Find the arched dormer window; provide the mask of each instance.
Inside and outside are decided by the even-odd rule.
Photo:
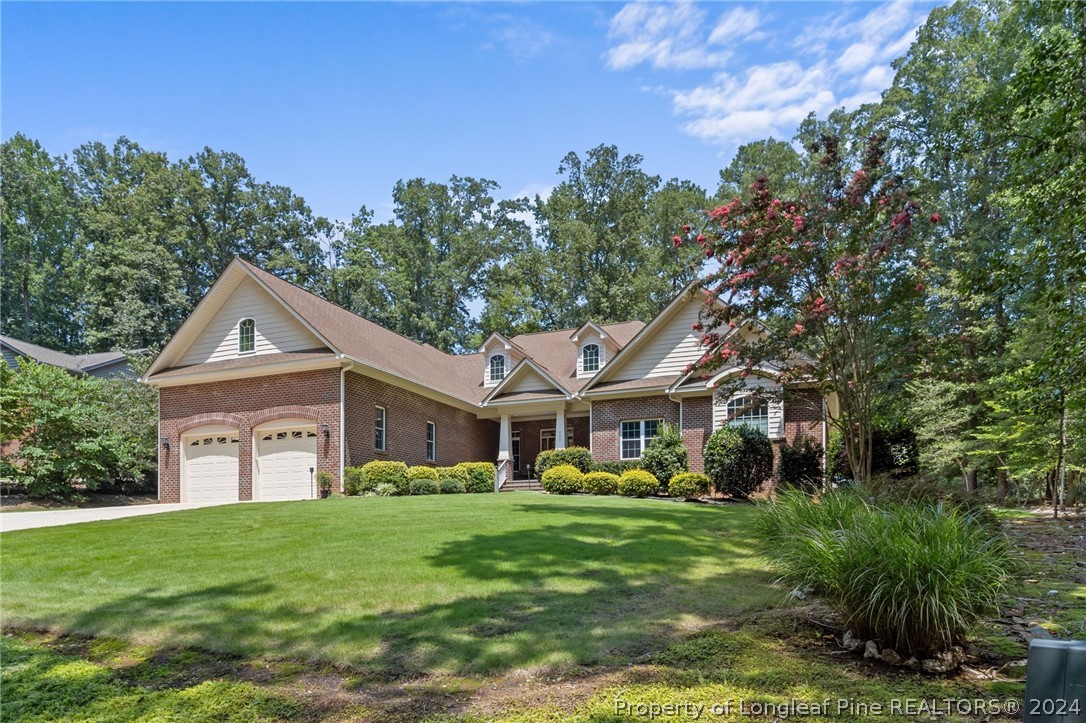
[[[240,321],[238,329],[238,353],[247,353],[255,351],[255,323],[253,319],[248,318]]]
[[[600,348],[598,344],[586,344],[582,350],[582,371],[585,373],[597,372],[600,367]]]
[[[505,362],[505,356],[502,354],[496,354],[489,357],[488,375],[489,381],[494,382],[500,381],[506,375]]]

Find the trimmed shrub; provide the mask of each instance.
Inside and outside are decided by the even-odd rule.
[[[654,495],[659,488],[660,483],[655,476],[644,470],[630,470],[620,475],[617,490],[620,495],[631,497],[644,497]]]
[[[458,479],[466,484],[469,482],[470,477],[467,469],[460,465],[449,467],[437,467],[436,469],[439,479],[445,479],[449,478]]]
[[[494,492],[495,474],[495,465],[488,462],[467,462],[456,465],[467,472],[467,479],[465,483],[466,491],[473,493]]]
[[[366,477],[361,467],[346,467],[344,471],[344,493],[349,496],[356,496],[368,491],[373,489],[366,485]]]
[[[408,481],[421,480],[431,480],[436,481],[440,479],[436,468],[420,465],[409,467],[407,471]]]
[[[572,494],[580,491],[584,480],[584,474],[576,467],[572,465],[561,465],[551,468],[544,472],[541,478],[541,485],[546,492],[553,494]]]
[[[593,471],[588,473],[584,476],[583,485],[584,491],[596,495],[612,495],[617,493],[620,476],[609,472]]]
[[[667,481],[677,474],[688,471],[687,465],[688,455],[680,433],[676,426],[664,423],[660,427],[657,436],[652,439],[644,451],[641,458],[641,468],[652,474],[661,482],[661,491],[666,492]]]
[[[606,472],[619,476],[628,470],[641,469],[639,460],[625,460],[623,461],[601,461],[592,463],[590,471],[597,472]]]
[[[418,478],[410,481],[409,486],[409,491],[411,495],[430,495],[437,494],[439,490],[438,482],[434,480],[426,478]]]
[[[374,486],[372,492],[368,493],[374,496],[385,497],[397,496],[401,494],[398,487],[394,483],[383,482]]]
[[[711,483],[709,477],[703,474],[686,472],[674,475],[670,480],[668,486],[668,492],[671,497],[693,499],[707,495]]]
[[[842,615],[847,629],[856,637],[875,640],[905,656],[924,657],[962,643],[967,633],[982,616],[998,610],[1015,565],[1005,536],[987,526],[975,512],[940,503],[902,502],[871,504],[853,487],[824,493],[819,500],[798,490],[784,490],[775,501],[760,504],[753,520],[753,533],[764,554],[785,581],[799,588],[811,587]]]
[[[438,484],[441,494],[458,494],[468,492],[467,488],[462,480],[453,478],[447,478],[440,481]]]
[[[811,491],[822,487],[822,464],[823,448],[809,437],[803,436],[793,445],[784,440],[780,447],[780,479],[782,484],[800,489]]]
[[[591,471],[592,461],[591,452],[586,447],[573,446],[562,449],[546,450],[538,455],[536,461],[536,473],[540,476],[550,469],[562,465],[572,465],[583,473]]]
[[[747,425],[734,427],[726,426],[714,432],[707,441],[704,454],[706,471],[716,489],[736,497],[745,498],[772,475],[774,458],[772,446],[767,436],[759,430]]]
[[[397,489],[396,494],[408,494],[408,466],[402,462],[380,461],[371,461],[362,466],[367,485],[374,489],[383,484],[391,484]]]

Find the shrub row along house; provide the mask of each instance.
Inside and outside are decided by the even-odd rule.
[[[475,354],[451,355],[407,339],[237,258],[231,263],[147,371],[143,380],[159,389],[159,495],[162,502],[296,499],[316,496],[315,474],[327,470],[340,488],[344,469],[374,460],[397,460],[412,465],[448,466],[467,461],[495,461],[497,486],[529,475],[539,451],[575,445],[589,446],[595,460],[637,460],[662,423],[677,425],[689,451],[691,471],[703,470],[702,450],[713,429],[730,422],[758,426],[775,442],[808,436],[823,444],[826,432],[823,401],[818,390],[797,385],[764,403],[749,395],[753,388],[774,389],[778,383],[771,373],[750,376],[749,390],[725,399],[713,394],[717,383],[740,372],[725,369],[709,380],[693,376],[685,370],[705,352],[696,328],[704,296],[688,288],[649,323],[585,324],[578,328],[507,337],[493,333]]]

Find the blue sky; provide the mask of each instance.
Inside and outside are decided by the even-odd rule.
[[[485,3],[460,4],[308,3],[4,3],[0,8],[0,126],[5,139],[18,131],[38,139],[53,153],[66,153],[87,140],[111,142],[121,134],[177,159],[207,147],[241,153],[258,179],[291,186],[319,214],[344,221],[363,204],[388,219],[392,185],[400,178],[447,179],[451,175],[487,177],[501,184],[503,197],[547,192],[560,179],[556,169],[564,154],[612,142],[624,153],[641,153],[647,172],[692,180],[712,190],[739,143],[773,135],[788,139],[803,116],[874,99],[893,80],[889,61],[905,52],[916,29],[935,3],[895,2],[880,3],[749,3],[679,4]]]

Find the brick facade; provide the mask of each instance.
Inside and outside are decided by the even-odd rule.
[[[664,395],[618,399],[605,399],[592,402],[592,429],[591,434],[593,458],[598,461],[616,461],[620,459],[620,423],[625,420],[631,420],[659,418],[670,424],[679,425],[679,404],[669,399]]]
[[[375,459],[405,462],[409,465],[426,465],[447,466],[466,461],[495,461],[498,453],[499,426],[496,422],[478,419],[475,414],[348,370],[345,382],[346,427],[345,444],[345,465],[359,466]],[[375,405],[386,409],[386,442],[384,451],[374,450],[374,431]],[[426,421],[436,424],[436,461],[426,461]]]
[[[317,435],[317,469],[330,472],[338,483],[339,457],[339,401],[340,381],[338,368],[310,371],[164,388],[160,390],[159,436],[168,441],[169,449],[159,448],[159,500],[164,503],[180,501],[181,453],[181,434],[206,425],[227,425],[237,429],[239,442],[239,500],[252,500],[253,441],[252,428],[261,424],[282,419],[297,418],[329,426],[329,436]]]
[[[682,435],[688,454],[688,464],[691,471],[696,472],[704,472],[704,459],[703,454],[705,445],[713,429],[713,415],[712,396],[707,395],[702,397],[690,397],[682,400]]]
[[[785,437],[791,445],[803,437],[810,438],[821,446],[822,442],[822,397],[818,390],[809,389],[786,390],[784,401],[784,425]]]
[[[520,471],[515,473],[515,478],[522,479],[528,477],[528,465],[531,465],[532,477],[539,476],[535,473],[537,457],[540,451],[540,432],[545,429],[555,429],[555,418],[550,420],[514,421],[511,425],[511,431],[520,433],[520,451],[521,467]],[[573,437],[567,441],[567,446],[589,446],[589,417],[567,417],[567,427],[573,426]]]

